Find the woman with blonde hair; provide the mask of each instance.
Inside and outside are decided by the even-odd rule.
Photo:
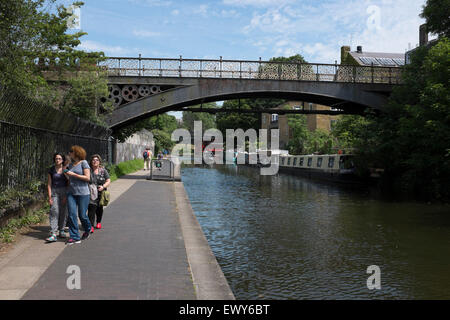
[[[83,240],[88,238],[91,230],[91,225],[86,213],[88,208],[90,197],[89,180],[90,182],[90,167],[86,160],[86,151],[80,146],[75,145],[70,148],[69,154],[73,162],[64,171],[70,181],[67,194],[68,213],[68,222],[70,238],[67,242],[68,245],[79,243]],[[78,224],[78,217],[83,225],[84,232],[80,240]]]
[[[108,172],[102,165],[102,160],[99,154],[94,154],[91,158],[89,163],[91,168],[91,182],[97,186],[98,192],[98,196],[96,200],[90,200],[88,211],[88,215],[91,225],[91,233],[94,232],[94,226],[97,229],[101,229],[101,224],[103,213],[103,206],[100,205],[99,202],[103,191],[107,189],[110,184],[110,177]],[[97,222],[95,225],[95,217]]]

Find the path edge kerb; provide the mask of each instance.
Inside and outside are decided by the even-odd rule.
[[[183,182],[174,182],[174,188],[180,224],[185,244],[186,251],[196,295],[198,300],[235,300],[234,295],[205,237],[192,208],[184,187]]]

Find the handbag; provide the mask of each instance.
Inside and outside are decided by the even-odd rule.
[[[101,192],[100,200],[99,201],[99,205],[102,206],[107,206],[109,204],[110,200],[110,195],[109,191],[105,190]]]
[[[93,201],[97,200],[98,196],[98,190],[96,185],[91,183],[89,183],[90,196],[90,200]]]

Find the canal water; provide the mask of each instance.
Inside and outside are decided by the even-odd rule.
[[[450,210],[448,206],[386,201],[377,199],[365,190],[344,189],[336,185],[319,183],[304,178],[283,174],[272,176],[259,176],[259,169],[229,165],[212,168],[204,167],[182,167],[182,179],[193,209],[207,239],[237,299],[450,299]],[[368,290],[367,281],[373,284],[374,272],[367,273],[367,268],[373,265],[379,266],[381,289]]]

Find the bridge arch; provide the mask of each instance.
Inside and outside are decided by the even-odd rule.
[[[164,79],[157,77],[114,77],[110,77],[110,83],[117,84],[171,84],[172,88],[123,105],[115,109],[106,121],[110,128],[115,129],[154,115],[188,106],[196,105],[202,103],[242,98],[276,98],[305,101],[330,106],[337,105],[348,114],[356,114],[361,113],[367,108],[382,110],[386,104],[393,85],[385,83],[364,83],[319,81],[299,81],[260,79],[233,79],[211,78],[178,78]]]

